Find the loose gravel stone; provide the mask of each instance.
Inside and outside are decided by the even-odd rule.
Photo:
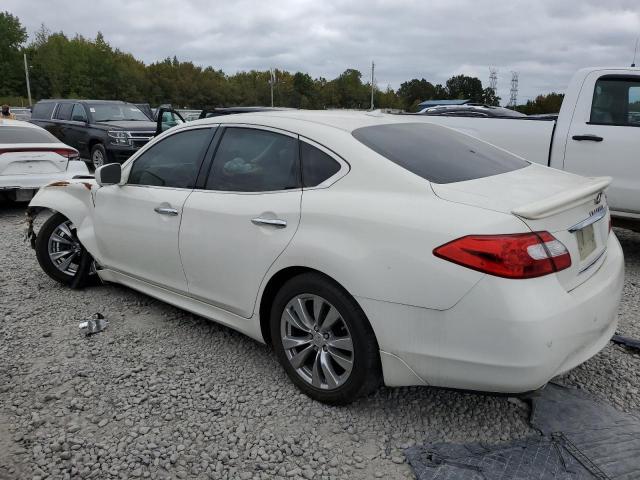
[[[7,472],[7,478],[185,478],[250,479],[288,478],[327,479],[412,478],[401,449],[428,441],[497,442],[534,434],[528,423],[528,406],[517,400],[419,387],[383,389],[346,407],[332,408],[310,400],[290,383],[270,349],[233,331],[123,287],[104,284],[74,291],[60,285],[43,274],[30,247],[23,240],[24,206],[0,204],[0,451],[0,472]],[[624,410],[640,414],[640,355],[610,344],[601,353],[559,380],[587,390]],[[620,312],[620,333],[640,339],[640,234],[616,229],[626,255],[626,280]],[[111,324],[102,333],[87,337],[78,331],[78,322],[96,312],[102,312]]]

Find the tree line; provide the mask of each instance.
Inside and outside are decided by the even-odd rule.
[[[18,105],[25,103],[26,85],[23,63],[23,53],[28,54],[31,92],[34,100],[45,98],[74,98],[115,99],[154,105],[170,103],[177,107],[186,108],[256,105],[271,105],[271,73],[267,70],[253,70],[227,74],[219,69],[198,66],[189,61],[181,61],[174,57],[147,65],[130,54],[110,45],[99,31],[94,40],[77,34],[71,38],[62,32],[52,32],[42,25],[28,45],[26,30],[17,17],[8,12],[0,12],[0,102]],[[335,78],[313,77],[303,72],[275,71],[274,102],[275,106],[312,109],[340,108],[365,109],[370,107],[371,84],[363,80],[362,72],[349,68]],[[500,99],[492,89],[483,87],[479,78],[456,74],[443,84],[433,84],[425,79],[413,79],[402,83],[398,89],[374,87],[374,105],[378,108],[391,108],[415,111],[421,101],[432,99],[470,99],[474,102],[498,106]],[[556,108],[541,96],[541,102],[536,99],[535,108]]]

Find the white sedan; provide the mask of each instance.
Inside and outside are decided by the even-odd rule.
[[[30,205],[57,211],[42,227],[35,242],[37,257],[44,271],[59,282],[70,283],[89,270],[89,257],[102,281],[120,283],[243,332],[254,339],[271,344],[291,380],[306,394],[325,403],[346,403],[378,386],[427,385],[497,392],[522,392],[542,387],[549,379],[582,363],[604,347],[616,329],[616,314],[623,284],[623,254],[612,232],[604,191],[610,179],[589,179],[536,165],[467,135],[411,117],[347,112],[282,111],[217,117],[180,125],[158,136],[123,165],[109,164],[96,170],[96,182],[41,189]]]
[[[30,200],[37,189],[54,181],[65,181],[71,179],[75,176],[88,176],[89,172],[84,162],[80,161],[77,150],[61,142],[45,129],[30,123],[22,121],[0,119],[0,191],[6,194],[11,200],[20,201]]]

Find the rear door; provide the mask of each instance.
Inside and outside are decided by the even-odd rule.
[[[178,247],[178,235],[185,202],[191,193],[203,158],[212,138],[214,128],[202,127],[177,131],[150,147],[128,165],[123,174],[127,179],[125,184],[100,187],[96,192],[94,224],[101,262],[105,267],[180,293],[186,293],[187,287]]]
[[[247,318],[252,315],[259,287],[268,269],[290,242],[299,224],[302,191],[299,164],[298,138],[290,133],[264,127],[246,126],[228,126],[220,129],[220,140],[208,174],[199,187],[190,195],[185,204],[180,232],[180,250],[191,296]]]
[[[635,214],[640,214],[640,160],[637,155],[640,147],[640,76],[619,75],[599,71],[589,74],[584,82],[569,131],[565,150],[564,169],[571,172],[587,176],[610,176],[614,179],[607,192],[608,203],[613,211]]]

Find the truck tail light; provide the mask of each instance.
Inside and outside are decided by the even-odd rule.
[[[517,234],[489,235],[470,235],[454,240],[434,249],[434,255],[445,260],[488,274],[513,279],[522,279],[539,277],[566,269],[571,265],[571,257],[565,246],[547,231]]]

